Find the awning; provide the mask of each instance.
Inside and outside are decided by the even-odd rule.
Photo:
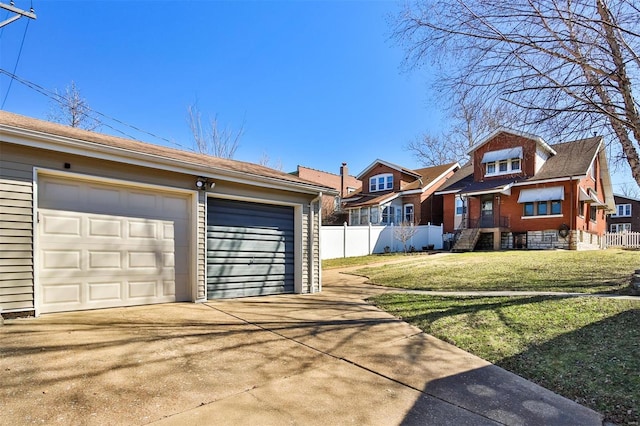
[[[516,158],[523,159],[523,152],[522,147],[513,147],[515,148],[504,149],[485,153],[481,162],[482,163],[487,163]]]
[[[580,189],[579,200],[596,206],[606,206],[605,204],[600,201],[595,193],[596,192],[589,189],[587,193],[582,187],[578,188]]]
[[[564,187],[560,186],[558,187],[551,187],[531,189],[525,189],[521,190],[518,200],[518,203],[536,202],[558,200],[564,200]]]

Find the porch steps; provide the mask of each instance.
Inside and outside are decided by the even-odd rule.
[[[480,230],[477,228],[466,228],[468,229],[463,229],[459,237],[454,245],[452,249],[453,252],[462,252],[473,251],[477,242],[478,242],[480,235]]]

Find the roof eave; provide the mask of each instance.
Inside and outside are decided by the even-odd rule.
[[[488,136],[484,138],[479,142],[471,147],[467,151],[467,155],[470,155],[476,150],[500,133],[504,132],[519,136],[536,141],[536,143],[540,145],[553,155],[556,155],[556,151],[546,142],[539,136],[516,130],[503,127],[499,127],[499,128],[490,133]]]
[[[128,164],[132,164],[174,172],[198,175],[209,178],[218,178],[222,177],[238,183],[249,183],[260,186],[277,189],[284,189],[296,192],[315,194],[321,192],[332,195],[338,195],[337,191],[331,188],[317,185],[290,181],[250,173],[235,171],[214,166],[206,166],[185,161],[107,145],[89,141],[12,126],[0,123],[0,133],[6,136],[4,141],[20,145],[52,150],[86,157],[88,152],[95,158],[119,162],[126,158]]]

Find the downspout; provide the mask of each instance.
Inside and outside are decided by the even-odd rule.
[[[309,281],[309,293],[314,293],[314,279],[315,255],[313,250],[315,241],[314,225],[315,215],[313,205],[318,201],[318,234],[320,233],[321,221],[321,206],[322,192],[319,192],[317,197],[310,201],[309,205],[310,209],[309,226],[309,239],[308,237],[309,245],[308,249],[309,255],[309,273],[308,277]],[[321,291],[321,265],[319,265],[318,280],[318,291]],[[318,260],[321,261],[320,250],[320,243],[318,246]]]
[[[577,219],[574,215],[574,206],[576,200],[579,204],[579,198],[580,197],[576,196],[574,200],[574,186],[573,176],[570,177],[571,198],[570,209],[569,244],[569,250],[571,250],[572,243],[574,238],[574,231],[577,227]],[[578,184],[577,181],[575,184],[576,188]],[[578,195],[580,191],[575,191]]]

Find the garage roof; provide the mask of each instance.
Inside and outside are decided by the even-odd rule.
[[[334,189],[313,183],[287,173],[256,164],[211,156],[104,134],[80,129],[28,117],[0,110],[0,132],[23,136],[23,138],[6,140],[10,142],[36,146],[41,146],[28,141],[48,142],[55,145],[44,148],[96,157],[101,152],[124,158],[136,157],[149,162],[148,166],[187,173],[200,174],[206,177],[213,177],[217,174],[248,178],[253,181],[262,181],[313,192],[337,193]]]

